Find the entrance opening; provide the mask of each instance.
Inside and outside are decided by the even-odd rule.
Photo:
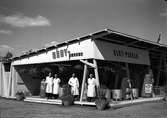
[[[69,80],[72,75],[74,72],[79,81],[80,88],[79,92],[81,93],[81,89],[83,76],[84,64],[78,60],[77,61],[59,62],[50,63],[38,64],[23,65],[15,66],[16,69],[19,74],[19,76],[17,79],[17,91],[22,90],[28,91],[32,96],[39,96],[40,94],[40,87],[42,79],[45,79],[49,72],[51,72],[53,77],[55,73],[56,74],[57,74],[61,81],[60,85],[61,87],[66,84],[67,84]],[[118,62],[108,61],[98,60],[98,68],[100,85],[110,90],[117,89],[121,89],[121,85],[124,77],[127,77],[127,70],[126,66],[124,62]],[[148,70],[148,66],[146,65],[132,64],[128,64],[129,66],[129,70],[130,76],[129,74],[132,84],[132,88],[137,88],[139,91],[139,96],[141,96],[141,93],[143,82],[144,77]],[[94,78],[95,77],[94,68],[89,66],[88,67],[88,71],[86,77],[86,84],[90,74],[93,74]],[[92,60],[88,60],[88,62],[93,63],[93,61]],[[114,97],[110,93],[110,98]]]
[[[125,63],[121,62],[104,61],[98,61],[99,70],[99,74],[100,82],[101,86],[104,86],[111,90],[114,89],[121,89],[121,84],[123,80],[124,77],[127,77],[127,69],[125,65]],[[132,64],[127,64],[129,65],[130,81],[131,79],[132,88],[137,88],[139,91],[139,96],[141,96],[141,94],[143,83],[144,77],[145,75],[148,71],[148,65]]]
[[[45,79],[49,72],[51,72],[53,77],[54,77],[54,74],[58,74],[58,76],[61,80],[60,86],[62,86],[68,83],[69,78],[71,77],[72,73],[76,73],[75,74],[79,81],[80,85],[81,85],[83,74],[83,65],[81,62],[77,61],[70,61],[67,63],[68,62],[54,63],[36,64],[27,65],[23,65],[17,66],[15,67],[19,75],[19,76],[17,79],[17,91],[22,90],[30,92],[31,95],[34,96],[38,96],[40,93],[40,86],[42,79]]]

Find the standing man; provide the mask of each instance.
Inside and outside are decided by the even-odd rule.
[[[132,89],[130,88],[132,88],[131,81],[128,77],[124,77],[122,80],[121,87],[123,100],[129,99],[133,99],[132,93]]]
[[[90,102],[94,100],[96,96],[96,88],[95,90],[96,84],[96,80],[97,79],[93,78],[93,74],[90,74],[88,80],[88,88],[87,92],[88,102]]]
[[[73,73],[71,78],[69,79],[68,83],[71,87],[71,92],[74,97],[74,99],[78,99],[77,98],[79,94],[79,82],[77,77],[75,77],[75,73]]]
[[[58,77],[56,73],[53,79],[53,95],[56,100],[58,98],[59,86],[61,85],[59,85],[61,81]]]
[[[47,76],[45,81],[46,85],[46,93],[47,99],[51,99],[52,97],[52,91],[53,81],[53,77],[51,77],[52,73],[51,75],[51,71],[48,76]]]

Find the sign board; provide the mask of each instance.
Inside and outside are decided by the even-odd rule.
[[[21,59],[17,60],[12,63],[12,65],[34,64],[39,63],[44,63],[57,62],[74,60],[87,59],[95,59],[112,61],[123,62],[138,64],[150,65],[149,54],[149,52],[148,51],[130,47],[120,45],[98,40],[86,39],[88,40],[77,41],[74,43],[68,44],[64,46],[56,48],[55,49],[31,56]]]
[[[152,84],[145,84],[145,93],[152,93]]]
[[[18,60],[15,61],[11,64],[14,65],[18,65],[29,64],[46,63],[56,62],[67,61],[73,60],[88,59],[93,58],[94,56],[93,41],[91,39],[87,39],[87,40],[80,41],[78,40],[77,42],[69,44],[59,47],[56,48],[52,50],[44,52],[40,54],[38,54],[28,57]]]
[[[58,49],[52,52],[52,57],[53,59],[57,59],[66,57],[70,59],[69,60],[74,57],[82,57],[83,56],[83,52],[79,51],[81,52],[73,52],[69,51],[66,47],[65,49],[62,49],[58,50]]]
[[[138,64],[150,65],[149,53],[148,51],[139,49],[126,46],[115,44],[108,42],[99,40],[95,40],[95,47],[94,45],[95,51],[95,58],[101,59],[103,60],[107,60],[120,62],[124,62]]]

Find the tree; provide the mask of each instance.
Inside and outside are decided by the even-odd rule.
[[[5,62],[9,61],[7,60],[10,59],[14,56],[13,55],[12,53],[8,51],[5,56],[0,56],[0,61]]]
[[[13,54],[12,53],[8,51],[5,57],[3,58],[8,59],[9,59],[13,57]]]

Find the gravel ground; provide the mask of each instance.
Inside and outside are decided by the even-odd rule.
[[[32,103],[20,101],[12,100],[1,98],[0,99],[0,118],[167,118],[167,102],[160,101],[158,102],[150,103],[146,103],[138,105],[135,105],[117,109],[114,109],[114,110],[110,108],[104,111],[98,111],[95,107],[81,106],[77,105],[68,107],[66,107],[59,105],[40,104],[36,103]]]

